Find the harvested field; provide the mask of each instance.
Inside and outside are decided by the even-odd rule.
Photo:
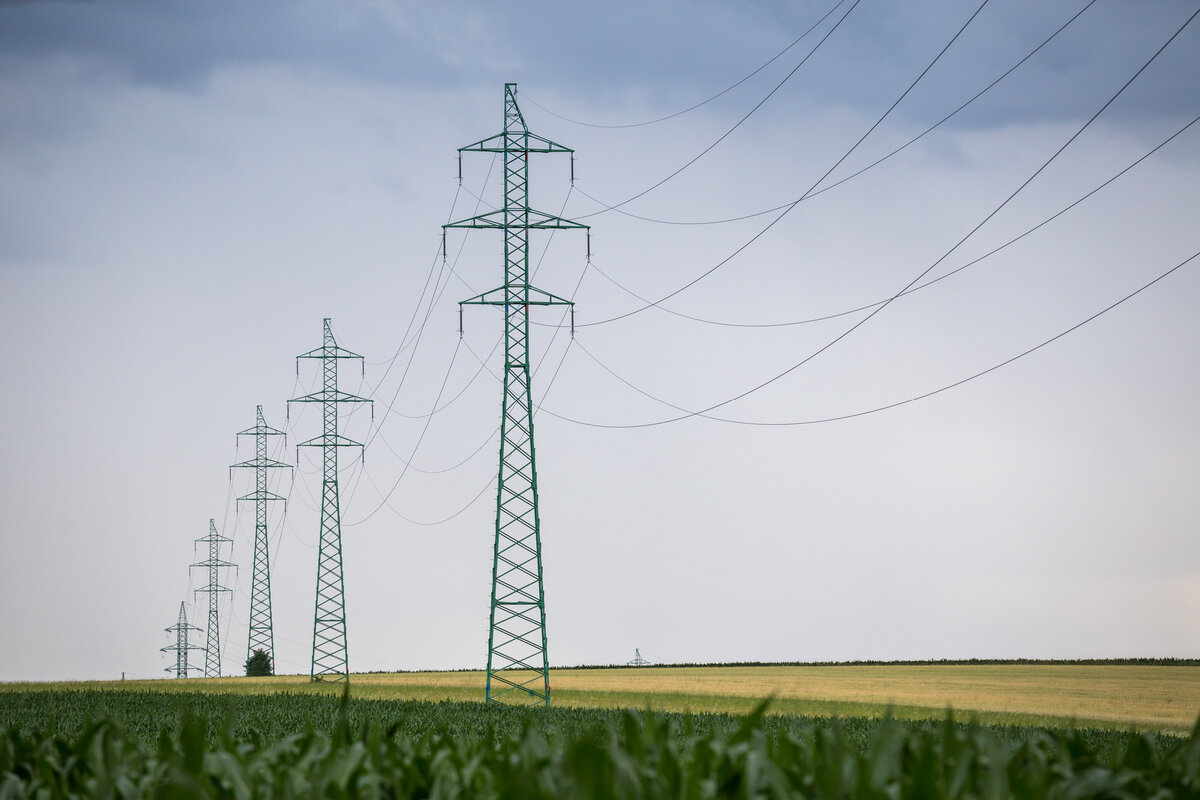
[[[572,707],[629,707],[676,711],[740,713],[750,710],[759,698],[774,696],[771,712],[814,716],[879,717],[888,712],[901,719],[941,718],[950,707],[960,719],[973,715],[984,722],[999,724],[1069,724],[1073,719],[1090,726],[1143,728],[1178,732],[1191,728],[1200,712],[1200,666],[1174,666],[1041,664],[692,667],[551,670],[553,704]],[[370,673],[351,676],[354,696],[363,698],[472,701],[482,699],[483,672]],[[338,692],[337,685],[310,684],[305,676],[282,676],[273,678],[236,678],[64,684],[4,684],[0,690],[36,688],[107,688],[248,693],[273,692]]]

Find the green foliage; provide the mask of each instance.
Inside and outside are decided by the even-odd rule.
[[[830,721],[764,716],[765,702],[745,718],[593,710],[497,708],[473,704],[361,701],[311,695],[222,697],[118,692],[29,692],[0,695],[0,717],[8,728],[0,738],[0,797],[214,797],[243,799],[279,797],[600,798],[744,798],[1189,797],[1200,796],[1200,728],[1187,740],[1146,734],[994,728],[953,722],[912,724],[888,720]]]
[[[264,650],[260,649],[256,649],[245,663],[246,677],[265,677],[273,675],[273,666],[269,654]]]

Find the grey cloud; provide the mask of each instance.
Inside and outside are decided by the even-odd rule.
[[[644,4],[620,0],[600,6],[555,5],[516,11],[487,4],[290,3],[274,0],[247,6],[224,3],[123,3],[7,3],[0,15],[0,65],[11,71],[25,59],[66,55],[142,83],[180,89],[198,84],[219,66],[244,63],[275,63],[347,73],[373,80],[432,87],[512,80],[530,81],[563,94],[592,94],[597,106],[615,108],[633,93],[669,107],[699,100],[749,73],[828,11],[833,0],[795,4],[769,2]],[[988,126],[1019,120],[1072,118],[1091,114],[1195,10],[1186,2],[1141,4],[1097,3],[1050,45],[963,116],[963,123]],[[864,0],[772,102],[775,109],[838,104],[874,112],[886,108],[968,17],[972,7],[948,2],[895,5]],[[1082,3],[989,4],[897,113],[921,122],[938,118],[1004,71],[1082,7]],[[1112,113],[1126,116],[1186,114],[1200,106],[1200,28],[1186,30]],[[845,4],[819,30],[738,91],[731,107],[745,108],[790,70],[849,4]]]
[[[784,10],[773,4],[752,4],[734,18],[722,13],[717,5],[700,5],[697,16],[707,16],[706,24],[672,25],[666,15],[646,18],[631,32],[620,13],[594,20],[587,40],[578,45],[592,69],[557,75],[548,66],[566,60],[568,43],[553,45],[555,20],[544,20],[529,39],[543,43],[546,70],[531,69],[541,80],[557,82],[563,91],[583,86],[602,95],[620,87],[653,95],[676,91],[696,101],[749,73],[819,18],[829,4],[808,4]],[[962,122],[986,127],[1018,121],[1071,119],[1089,116],[1128,79],[1195,10],[1190,3],[1131,4],[1096,3],[1036,55],[973,106]],[[888,107],[966,21],[975,5],[947,3],[892,4],[863,1],[771,102],[779,106],[843,105],[874,113]],[[1025,3],[988,5],[896,112],[920,123],[937,120],[1015,64],[1074,15],[1085,3]],[[1110,112],[1125,116],[1194,114],[1200,103],[1200,23],[1192,23]],[[817,43],[812,35],[737,92],[741,108],[749,107],[750,98],[761,97]],[[510,35],[520,37],[516,22]]]
[[[3,62],[10,71],[22,59],[68,56],[117,73],[135,82],[180,89],[201,83],[216,67],[245,63],[280,63],[391,77],[430,74],[424,67],[430,54],[406,41],[397,41],[396,31],[367,13],[335,22],[331,14],[305,13],[294,3],[272,2],[236,7],[229,3],[152,4],[127,2],[78,5],[39,4],[7,9],[0,18],[0,47],[7,55]]]

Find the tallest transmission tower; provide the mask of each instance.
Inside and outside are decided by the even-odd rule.
[[[532,229],[588,229],[584,225],[529,208],[529,154],[534,153],[570,153],[574,151],[528,131],[518,106],[516,84],[505,84],[504,132],[458,150],[503,155],[504,196],[502,209],[448,224],[444,228],[483,228],[503,231],[504,285],[464,301],[460,305],[490,305],[504,308],[504,367],[501,433],[485,702],[492,702],[512,693],[508,699],[550,705],[550,695],[540,530],[534,448],[534,433],[528,343],[530,306],[574,305],[569,301],[529,285],[528,231]]]

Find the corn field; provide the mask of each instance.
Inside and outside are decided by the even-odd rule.
[[[27,797],[183,798],[529,798],[943,798],[1200,797],[1200,739],[1136,733],[981,726],[947,720],[941,723],[903,723],[890,720],[826,720],[764,715],[766,702],[746,718],[582,709],[521,710],[472,704],[373,701],[315,695],[213,696],[147,692],[43,691],[0,693],[0,800]]]

